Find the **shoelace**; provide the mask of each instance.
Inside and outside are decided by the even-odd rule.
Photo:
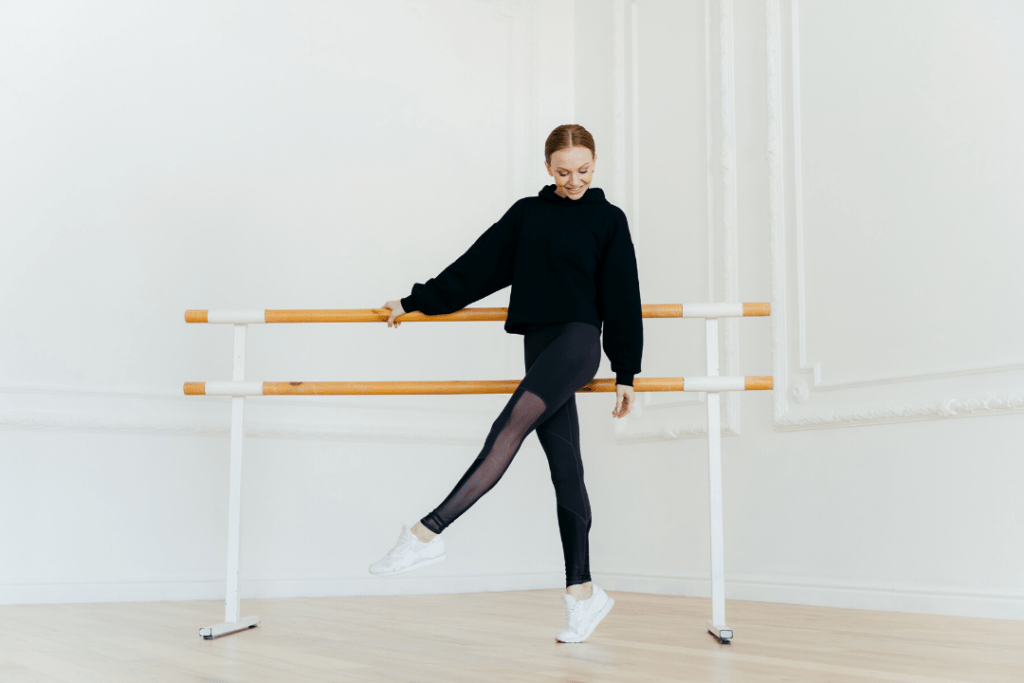
[[[391,550],[387,553],[386,557],[395,557],[403,553],[405,549],[411,546],[416,538],[410,538],[402,537]]]
[[[568,609],[566,620],[566,628],[574,629],[574,624],[582,608],[582,601],[578,601]]]

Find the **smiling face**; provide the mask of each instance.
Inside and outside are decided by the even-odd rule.
[[[555,180],[557,186],[555,193],[559,196],[575,200],[581,198],[590,186],[596,162],[596,157],[589,148],[582,146],[562,147],[550,155],[550,161],[545,163],[548,172]]]

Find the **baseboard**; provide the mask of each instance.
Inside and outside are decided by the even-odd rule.
[[[838,581],[810,577],[786,578],[758,575],[732,575],[726,575],[726,599],[899,612],[907,612],[1024,621],[1024,591],[1018,588],[984,589],[945,586]],[[710,597],[710,582],[709,578],[627,573],[594,573],[592,577],[606,589],[642,593]]]
[[[1024,591],[1017,589],[994,590],[953,587],[844,582],[811,578],[793,579],[765,576],[746,575],[726,578],[727,599],[884,611],[922,613],[1024,621]],[[304,597],[444,594],[564,588],[563,572],[528,572],[513,574],[454,576],[411,576],[322,579],[242,580],[242,599]],[[193,600],[223,600],[225,593],[224,580],[206,581],[0,585],[0,605]],[[593,572],[593,579],[607,590],[653,594],[710,597],[710,583],[707,578],[613,572]]]
[[[461,576],[409,576],[323,579],[269,580],[242,580],[242,599],[267,598],[349,596],[447,594],[564,588],[564,572],[537,572],[513,574]],[[20,584],[0,585],[0,605],[197,600],[223,600],[225,596],[225,581],[209,581],[141,582],[133,583]]]

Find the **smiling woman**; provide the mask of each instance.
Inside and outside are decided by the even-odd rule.
[[[493,424],[481,452],[445,499],[411,528],[403,526],[399,541],[385,557],[369,566],[371,574],[388,576],[435,564],[447,558],[442,532],[499,482],[527,436],[535,430],[547,456],[556,495],[557,515],[566,568],[566,628],[556,636],[562,643],[586,640],[615,602],[590,579],[588,539],[592,516],[585,485],[575,393],[597,374],[602,344],[616,375],[616,405],[611,415],[620,419],[632,410],[634,374],[639,374],[643,343],[642,317],[636,259],[624,212],[607,201],[601,188],[591,188],[596,160],[594,138],[581,125],[560,125],[547,137],[544,153],[545,167],[556,183],[542,188],[537,196],[520,199],[461,256],[436,277],[414,285],[409,296],[383,304],[391,311],[388,327],[399,327],[403,313],[417,310],[428,315],[450,314],[509,285],[513,286],[504,330],[525,336],[525,377]]]

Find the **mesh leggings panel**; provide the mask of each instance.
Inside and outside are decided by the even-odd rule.
[[[574,393],[596,375],[601,356],[599,328],[587,323],[571,322],[548,325],[527,332],[524,347],[527,373],[493,424],[480,453],[444,501],[420,522],[433,532],[440,533],[496,484],[508,468],[526,436],[535,428],[548,459],[557,500],[557,516],[566,564],[567,586],[590,581],[588,534],[591,523],[590,506],[583,480],[582,460],[579,447],[579,430]]]
[[[439,533],[476,502],[500,480],[534,424],[545,411],[546,405],[540,397],[521,388],[516,390],[505,408],[493,424],[482,451],[445,500],[431,513],[420,521],[434,533]]]

